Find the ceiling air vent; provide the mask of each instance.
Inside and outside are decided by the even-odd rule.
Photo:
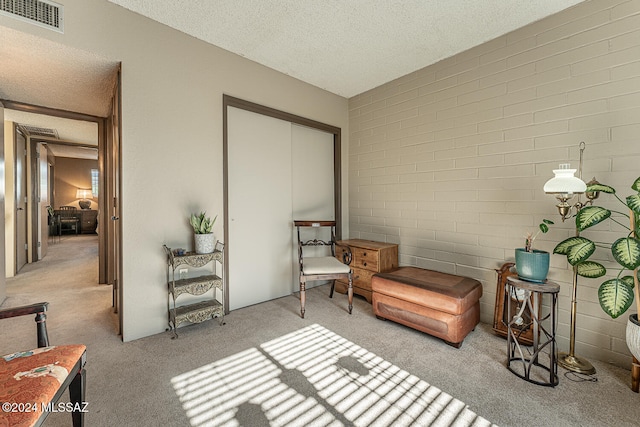
[[[53,129],[38,127],[30,125],[19,124],[19,128],[30,137],[38,136],[45,137],[49,137],[58,139],[59,138],[57,130]],[[5,0],[0,0],[1,2]]]
[[[63,6],[54,2],[47,0],[0,0],[0,14],[12,17],[44,27],[60,32],[64,32],[63,21]]]

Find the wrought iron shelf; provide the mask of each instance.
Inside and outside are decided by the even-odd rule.
[[[175,269],[181,265],[188,265],[194,267],[202,267],[212,261],[222,262],[223,258],[223,254],[220,245],[224,246],[219,240],[216,244],[216,249],[211,254],[197,254],[193,251],[187,252],[181,255],[174,254],[173,251],[169,250],[169,262]]]
[[[192,278],[181,279],[169,282],[169,290],[176,298],[183,293],[194,295],[201,295],[207,292],[214,287],[218,288],[221,291],[223,291],[222,278],[214,274],[208,275]]]
[[[218,241],[213,252],[209,254],[197,254],[193,252],[184,253],[179,255],[165,245],[163,246],[167,256],[168,316],[168,330],[173,332],[174,338],[178,337],[177,328],[183,322],[198,323],[215,318],[220,318],[220,324],[224,325],[224,292],[223,279],[216,274],[216,264],[222,265],[224,244]],[[206,267],[209,263],[213,269],[197,277],[193,277],[176,279],[176,271],[181,266],[190,266],[196,268]],[[184,294],[199,296],[204,296],[206,299],[192,303],[178,305],[176,301],[179,296]]]
[[[223,305],[219,302],[215,300],[208,300],[190,304],[189,304],[169,309],[169,314],[171,321],[176,327],[185,322],[198,323],[215,318],[224,316],[224,312]]]

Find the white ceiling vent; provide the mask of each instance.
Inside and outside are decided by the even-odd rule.
[[[63,33],[64,32],[63,19],[63,13],[64,9],[62,5],[56,3],[48,0],[0,0],[0,14],[12,17],[44,27]]]

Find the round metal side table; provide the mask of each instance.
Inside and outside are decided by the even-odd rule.
[[[554,387],[558,384],[556,339],[557,313],[557,300],[560,287],[555,283],[548,281],[544,283],[535,283],[522,280],[516,277],[507,277],[507,313],[512,313],[511,304],[517,301],[518,305],[514,316],[509,319],[507,327],[508,358],[507,367],[514,374],[525,380],[538,385]],[[523,325],[523,313],[526,307],[531,314],[529,324],[523,326],[531,326],[533,334],[533,344],[530,350],[519,340]],[[540,319],[540,310],[542,298],[546,294],[550,296],[550,312]],[[539,356],[543,353],[543,349],[549,352],[549,361],[546,365]],[[545,328],[542,322],[550,319],[549,329]]]

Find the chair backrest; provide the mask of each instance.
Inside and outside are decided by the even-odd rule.
[[[322,221],[300,220],[295,220],[294,225],[297,229],[298,244],[299,252],[299,258],[303,257],[303,247],[326,247],[331,249],[331,256],[335,256],[335,235],[336,221]],[[301,228],[307,228],[307,227],[316,229],[327,228],[330,230],[330,235],[329,240],[325,240],[321,239],[317,236],[311,239],[304,240],[306,239],[301,234]]]
[[[60,216],[60,220],[68,222],[69,221],[79,221],[79,217],[75,207],[65,206],[61,206],[60,210],[56,212]]]

